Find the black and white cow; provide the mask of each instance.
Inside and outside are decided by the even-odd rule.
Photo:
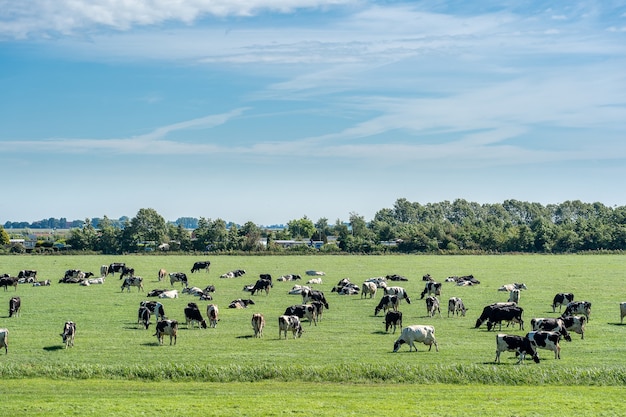
[[[571,342],[571,337],[562,318],[532,318],[531,321],[531,326],[533,331],[544,331],[555,332],[561,334],[565,340]]]
[[[438,298],[434,296],[430,296],[426,298],[426,305],[427,313],[429,317],[433,317],[437,312],[441,318],[440,305]]]
[[[500,308],[516,306],[516,303],[496,303],[490,304],[484,307],[482,312],[475,324],[475,328],[479,328],[482,324],[489,320],[489,318],[493,310]]]
[[[284,331],[285,339],[287,339],[287,332],[291,331],[294,339],[302,336],[303,330],[301,325],[300,320],[297,316],[293,315],[282,315],[278,317],[279,331],[279,340]]]
[[[207,260],[208,261],[199,261],[194,263],[191,269],[191,273],[204,269],[208,274],[209,271],[211,262]]]
[[[408,281],[408,278],[405,277],[401,275],[395,274],[389,274],[391,275],[386,275],[385,279],[392,281]]]
[[[510,291],[509,294],[508,302],[513,302],[517,304],[519,304],[520,298],[520,290],[518,289],[514,289]]]
[[[100,276],[103,277],[107,277],[109,273],[109,266],[107,265],[101,265],[100,270]]]
[[[231,301],[228,307],[228,308],[241,309],[246,308],[250,305],[254,305],[255,304],[253,300],[249,299],[237,299],[232,301]]]
[[[522,316],[523,312],[523,308],[516,306],[507,307],[497,308],[492,311],[488,318],[487,325],[487,330],[495,329],[495,325],[499,325],[500,330],[502,326],[502,321],[505,321],[509,323],[517,323],[520,325],[520,329],[523,330],[524,329]]]
[[[74,278],[78,278],[82,271],[78,269],[69,269],[65,271],[64,275],[64,279]]]
[[[569,332],[573,332],[581,335],[581,339],[584,339],[585,323],[586,325],[587,320],[585,316],[561,316],[560,318],[563,322],[566,328]]]
[[[541,349],[552,350],[555,354],[555,359],[560,359],[560,353],[561,349],[560,344],[561,334],[556,332],[542,331],[531,331],[525,336],[528,338],[535,348]]]
[[[415,342],[420,343],[424,343],[425,345],[429,345],[429,352],[432,348],[433,343],[434,344],[438,353],[438,345],[435,336],[435,330],[434,326],[426,325],[412,325],[402,329],[400,336],[394,343],[393,352],[397,352],[402,344],[409,343],[409,352],[414,348],[417,353],[417,347],[415,346]]]
[[[315,290],[304,288],[301,293],[302,297],[302,303],[307,304],[311,301],[317,301],[322,302],[325,308],[329,310],[329,305],[327,301],[323,292],[319,290]]]
[[[156,333],[154,334],[157,338],[159,344],[163,345],[164,336],[169,334],[170,338],[170,345],[174,344],[175,345],[177,340],[178,322],[175,320],[165,319],[158,322],[156,326]]]
[[[217,305],[213,304],[208,304],[207,307],[207,316],[209,320],[209,327],[214,328],[216,328],[216,326],[219,320],[219,310]]]
[[[121,273],[126,265],[124,264],[126,263],[111,263],[108,268],[108,273],[114,276],[116,272]]]
[[[524,337],[516,335],[498,334],[496,336],[496,354],[495,363],[500,363],[500,353],[507,351],[516,352],[518,356],[517,364],[523,363],[526,354],[530,354],[535,363],[539,363],[540,360],[534,347],[528,337]]]
[[[120,280],[127,276],[134,276],[135,272],[135,269],[131,267],[128,267],[124,266],[121,271],[120,278]]]
[[[251,295],[255,295],[255,293],[261,291],[265,291],[266,295],[269,295],[270,290],[273,286],[271,281],[266,279],[259,279],[250,290],[251,294]]]
[[[623,324],[623,319],[626,315],[626,302],[620,302],[620,323]]]
[[[322,302],[318,301],[311,301],[310,304],[315,308],[316,312],[316,320],[317,322],[321,321],[323,314],[324,309],[324,305]]]
[[[149,328],[150,322],[150,318],[151,314],[149,308],[142,304],[144,302],[141,302],[138,311],[138,322],[143,324],[143,325],[146,330]]]
[[[577,314],[581,314],[585,316],[588,322],[591,310],[591,303],[587,301],[574,301],[567,304],[565,311],[562,316],[572,316]]]
[[[8,329],[4,328],[0,328],[0,349],[4,347],[5,349],[5,354],[8,354],[8,333],[9,333]]]
[[[72,321],[67,321],[64,325],[63,332],[59,335],[61,336],[66,349],[74,346],[74,342],[76,331],[76,324]]]
[[[554,297],[552,305],[553,311],[554,313],[556,310],[557,305],[559,308],[559,312],[561,312],[561,308],[562,306],[566,306],[573,301],[574,301],[574,294],[572,293],[557,293]]]
[[[157,297],[164,292],[168,290],[166,289],[153,289],[148,292],[146,296],[149,297]]]
[[[396,328],[397,326],[402,328],[402,312],[398,311],[393,311],[391,310],[386,312],[385,317],[385,333],[393,326],[393,334],[395,334]]]
[[[259,313],[255,313],[252,317],[251,322],[252,327],[254,331],[254,337],[257,338],[263,337],[263,330],[265,326],[265,320],[263,314]]]
[[[21,301],[20,297],[14,296],[16,297],[12,297],[9,301],[9,317],[13,317],[15,314],[16,318],[19,314],[21,306]]]
[[[186,274],[182,272],[174,272],[169,274],[171,287],[172,286],[173,286],[175,282],[179,282],[183,285],[181,286],[187,287],[188,285],[188,280]]]
[[[143,285],[143,278],[141,277],[136,276],[132,276],[130,277],[126,277],[121,287],[121,289],[122,293],[126,288],[128,292],[130,292],[130,288],[131,286],[135,286],[138,288],[138,292],[144,290]]]
[[[203,318],[198,306],[195,302],[191,302],[184,308],[184,312],[186,320],[186,326],[193,328],[195,322],[204,329],[208,327],[205,319]]]
[[[245,275],[246,271],[242,269],[235,269],[237,270],[230,271],[225,273],[220,276],[220,278],[234,278],[239,277]]]
[[[296,316],[300,319],[306,318],[309,322],[310,325],[314,323],[317,327],[317,313],[316,309],[313,305],[309,304],[302,304],[300,305],[294,305],[287,307],[283,315],[288,316],[292,315]]]
[[[17,277],[18,279],[23,278],[33,278],[36,280],[37,271],[35,270],[20,270]]]
[[[411,301],[406,291],[403,287],[393,286],[391,287],[384,287],[384,293],[386,294],[393,295],[397,295],[399,301],[404,300],[408,303],[406,304],[411,304]]]
[[[12,286],[16,288],[14,289],[17,290],[18,281],[18,277],[3,277],[1,278],[0,279],[0,287],[4,287],[4,290],[7,291],[8,286]]]
[[[157,321],[161,320],[166,319],[163,304],[157,301],[153,301],[148,300],[144,301],[140,301],[140,307],[144,306],[149,309],[150,314],[156,316]]]
[[[526,290],[527,288],[525,284],[523,283],[513,283],[509,284],[505,284],[498,288],[498,292],[499,291],[509,292],[515,289],[522,290]]]
[[[450,317],[450,314],[459,316],[457,315],[462,314],[460,315],[465,316],[466,312],[467,309],[465,307],[463,302],[461,298],[457,297],[451,297],[448,302],[448,317]]]
[[[379,303],[375,308],[374,313],[375,317],[382,309],[384,313],[388,310],[392,310],[396,311],[398,310],[399,300],[397,295],[393,295],[385,294],[381,299]]]
[[[440,296],[441,294],[441,290],[442,284],[438,282],[432,281],[427,281],[424,289],[420,295],[420,299],[422,299],[427,295],[431,295]]]

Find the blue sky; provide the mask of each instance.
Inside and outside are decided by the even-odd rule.
[[[404,1],[328,0],[35,0],[25,1],[0,0],[0,163],[3,169],[0,221],[34,221],[50,217],[74,219],[133,216],[142,208],[153,208],[169,221],[186,216],[265,224],[283,223],[303,217],[347,220],[352,212],[371,220],[378,209],[391,207],[399,197],[424,204],[460,198],[479,203],[497,203],[512,199],[550,204],[571,200],[625,206],[626,148],[626,1]]]

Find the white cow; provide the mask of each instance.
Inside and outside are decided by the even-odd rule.
[[[172,290],[165,291],[158,295],[159,298],[166,298],[171,299],[178,298],[178,290],[174,290],[176,289]]]
[[[209,327],[214,328],[216,327],[217,323],[219,320],[219,310],[217,305],[213,304],[209,304],[208,306],[207,304],[207,316],[209,319]]]
[[[322,278],[314,278],[307,281],[307,284],[322,284]]]
[[[362,298],[366,298],[369,294],[369,298],[373,298],[376,294],[378,288],[375,282],[371,282],[367,281],[362,284],[361,297]]]
[[[254,337],[257,338],[263,337],[263,329],[265,325],[265,320],[263,315],[259,313],[255,313],[252,317],[251,322],[254,332]]]
[[[528,289],[524,283],[512,283],[510,284],[506,284],[500,287],[498,290],[499,291],[509,292],[515,289],[524,290]]]
[[[518,289],[514,289],[509,292],[509,297],[508,302],[513,302],[519,304],[520,296],[520,290]]]
[[[429,352],[432,348],[433,343],[434,344],[438,353],[438,345],[435,338],[435,330],[434,326],[428,325],[412,325],[402,329],[402,331],[399,337],[394,344],[393,352],[397,352],[402,344],[409,343],[410,351],[414,348],[417,353],[417,348],[414,343],[416,342],[426,344],[424,345],[429,345]]]

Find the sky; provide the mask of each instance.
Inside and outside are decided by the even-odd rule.
[[[422,204],[462,199],[483,204],[501,203],[509,199],[552,205],[571,200],[615,206],[626,205],[623,181],[626,176],[626,0],[512,1],[247,0],[0,0],[0,163],[4,173],[0,182],[0,223],[58,218],[76,219],[134,217],[141,208],[152,208],[169,221],[189,216],[271,226],[302,218],[347,221],[352,213],[368,221],[401,198]]]

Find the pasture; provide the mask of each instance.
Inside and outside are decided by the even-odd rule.
[[[16,291],[0,289],[0,327],[9,328],[9,355],[0,354],[0,375],[5,379],[49,380],[53,384],[73,384],[73,380],[83,380],[91,390],[109,392],[107,380],[133,381],[133,386],[159,383],[167,393],[190,381],[232,388],[251,382],[250,389],[267,408],[275,398],[261,386],[291,386],[290,381],[311,385],[319,396],[334,389],[369,398],[362,386],[392,387],[398,396],[408,395],[419,385],[418,391],[434,393],[439,389],[457,391],[471,401],[470,386],[481,384],[506,397],[506,386],[524,386],[538,396],[569,386],[610,386],[616,402],[626,383],[624,327],[620,324],[619,303],[626,300],[624,276],[626,257],[620,255],[510,256],[147,256],[1,256],[0,272],[15,276],[21,269],[37,269],[39,280],[51,279],[50,288],[19,284]],[[584,340],[574,333],[572,342],[562,342],[561,360],[555,360],[551,351],[540,350],[541,363],[516,366],[513,352],[502,353],[502,364],[495,365],[495,333],[473,327],[484,305],[508,299],[508,293],[496,291],[503,284],[522,281],[529,288],[521,293],[520,306],[524,307],[525,330],[503,326],[502,332],[523,335],[529,330],[531,317],[557,317],[550,305],[556,292],[574,292],[575,299],[593,302]],[[154,335],[155,318],[147,331],[137,324],[138,303],[149,298],[135,288],[121,293],[119,276],[108,277],[103,285],[83,286],[57,283],[68,268],[99,273],[100,265],[123,261],[144,278],[145,292],[155,288],[172,288],[168,279],[159,283],[156,271],[186,272],[191,286],[215,285],[214,300],[209,302],[181,292],[178,299],[161,299],[167,316],[180,322],[177,344],[159,346]],[[360,286],[366,278],[395,274],[406,276],[409,281],[389,283],[406,288],[412,304],[400,303],[404,324],[434,324],[440,352],[419,344],[417,354],[404,345],[397,354],[391,351],[398,334],[385,333],[383,312],[374,317],[374,308],[382,295],[381,289],[373,299],[341,295],[330,292],[340,279],[347,277]],[[301,297],[287,294],[295,282],[275,282],[283,274],[300,274],[306,284],[305,270],[324,270],[323,283],[312,287],[324,291],[330,306],[317,327],[303,320],[303,338],[278,339],[278,319],[288,305],[301,304]],[[424,287],[422,276],[428,273],[441,283],[448,276],[473,274],[482,284],[468,288],[444,282],[440,299],[442,317],[428,317],[420,293]],[[187,329],[182,309],[191,301],[197,302],[204,317],[208,302],[220,306],[220,321],[215,329]],[[241,289],[267,272],[275,279],[271,293],[252,296]],[[64,349],[59,334],[66,320],[77,322],[76,347]],[[453,296],[462,298],[468,310],[466,317],[447,317],[447,299]],[[254,338],[249,318],[258,311],[267,319],[263,338]],[[16,294],[22,298],[21,316],[8,318],[8,299]],[[227,309],[229,301],[239,298],[252,298],[256,304],[246,309]],[[211,272],[189,273],[194,261],[211,259]],[[244,277],[221,280],[220,275],[233,269],[246,269]],[[592,415],[611,414],[612,400],[597,407]],[[356,405],[346,404],[344,415],[363,414]],[[477,408],[473,415],[515,415],[494,412]],[[600,400],[601,391],[585,390],[591,401]],[[124,390],[124,383],[110,387],[111,396]],[[339,415],[330,408],[324,415]],[[290,407],[284,414],[298,414]],[[440,415],[462,415],[452,411]],[[279,407],[275,415],[284,415]]]

